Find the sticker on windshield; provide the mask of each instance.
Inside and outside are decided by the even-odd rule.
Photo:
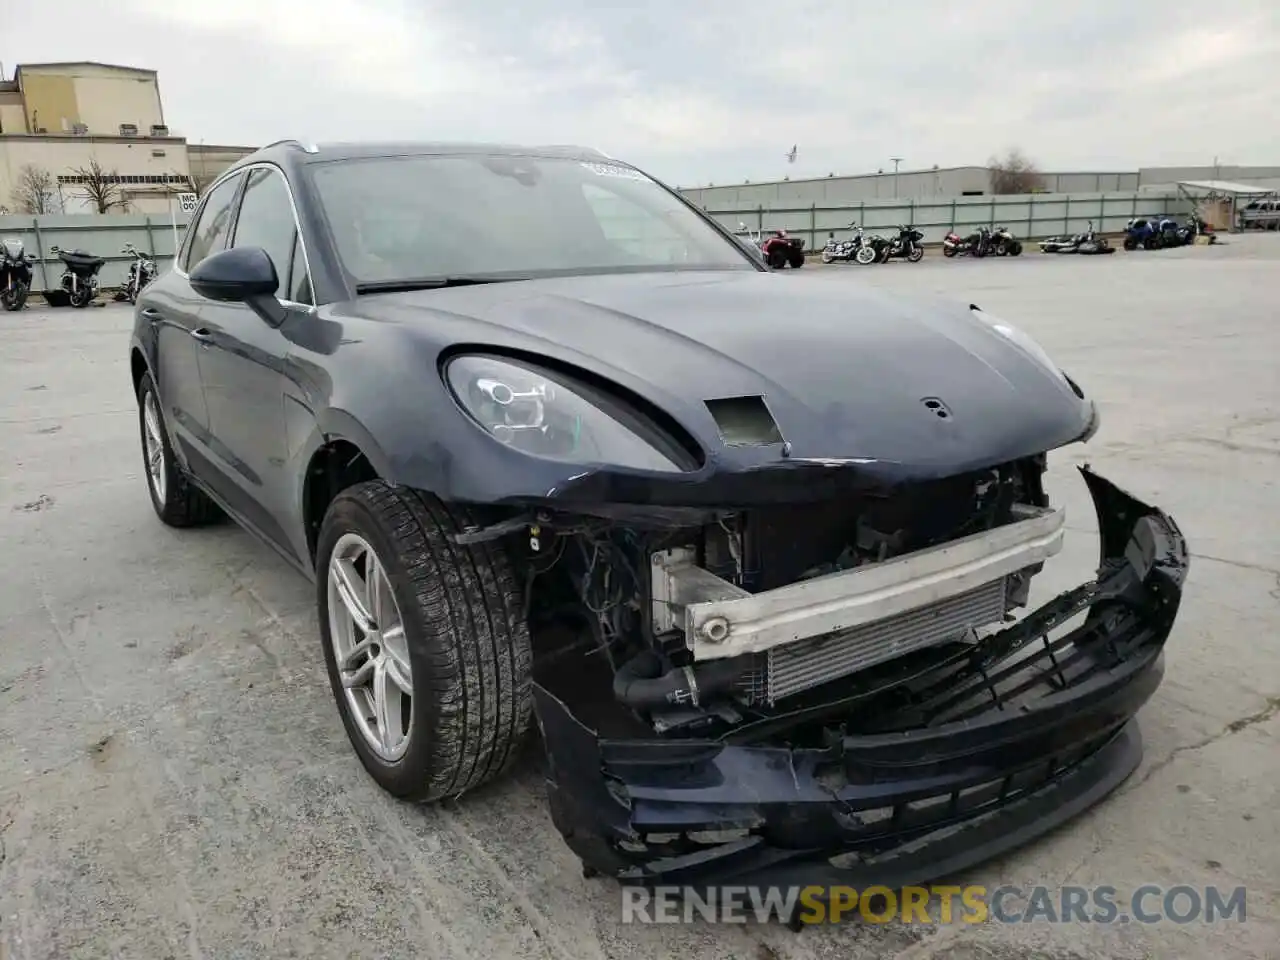
[[[595,162],[581,162],[581,166],[598,176],[619,178],[644,182],[647,177],[633,169],[620,165]]]

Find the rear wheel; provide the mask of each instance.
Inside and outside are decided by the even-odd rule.
[[[803,267],[805,260],[803,253],[801,251],[793,249],[790,254],[789,263],[794,270]]]
[[[161,404],[150,374],[144,373],[138,391],[140,432],[146,482],[153,507],[160,520],[168,526],[181,528],[209,524],[222,518],[222,512],[202,491],[192,485],[175,458],[161,411]]]
[[[517,755],[532,715],[531,646],[515,575],[507,556],[491,545],[458,546],[448,538],[471,523],[467,514],[429,495],[371,480],[343,490],[327,510],[319,536],[316,560],[319,621],[330,682],[347,734],[365,769],[382,788],[402,799],[428,801],[463,793],[505,772]]]
[[[787,254],[776,245],[771,247],[767,255],[766,259],[769,266],[774,269],[784,269],[787,263]]]

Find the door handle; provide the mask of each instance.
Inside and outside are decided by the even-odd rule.
[[[143,317],[154,322],[161,322],[163,318],[159,311],[152,308],[144,308],[141,312]]]
[[[198,328],[189,332],[191,337],[202,343],[208,344],[213,342],[213,335],[208,329],[202,328]]]

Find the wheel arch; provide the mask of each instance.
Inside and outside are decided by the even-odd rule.
[[[307,460],[301,491],[301,509],[309,560],[314,562],[320,528],[329,505],[342,490],[361,482],[377,479],[395,483],[395,478],[387,458],[368,430],[353,417],[341,410],[331,409],[319,416],[317,443]]]

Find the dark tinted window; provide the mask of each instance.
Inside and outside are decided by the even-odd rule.
[[[526,156],[454,155],[345,160],[311,165],[310,170],[344,266],[357,283],[451,276],[539,276],[659,270],[755,269],[737,246],[661,185],[630,167],[614,162]]]
[[[287,285],[296,234],[294,217],[287,186],[281,174],[273,169],[264,167],[253,170],[249,175],[236,224],[233,247],[254,246],[263,248],[271,258],[280,281],[279,296],[289,297]]]
[[[189,228],[191,235],[184,266],[188,271],[206,257],[224,249],[230,229],[232,206],[236,191],[242,179],[239,174],[222,182],[210,192],[196,222]]]

